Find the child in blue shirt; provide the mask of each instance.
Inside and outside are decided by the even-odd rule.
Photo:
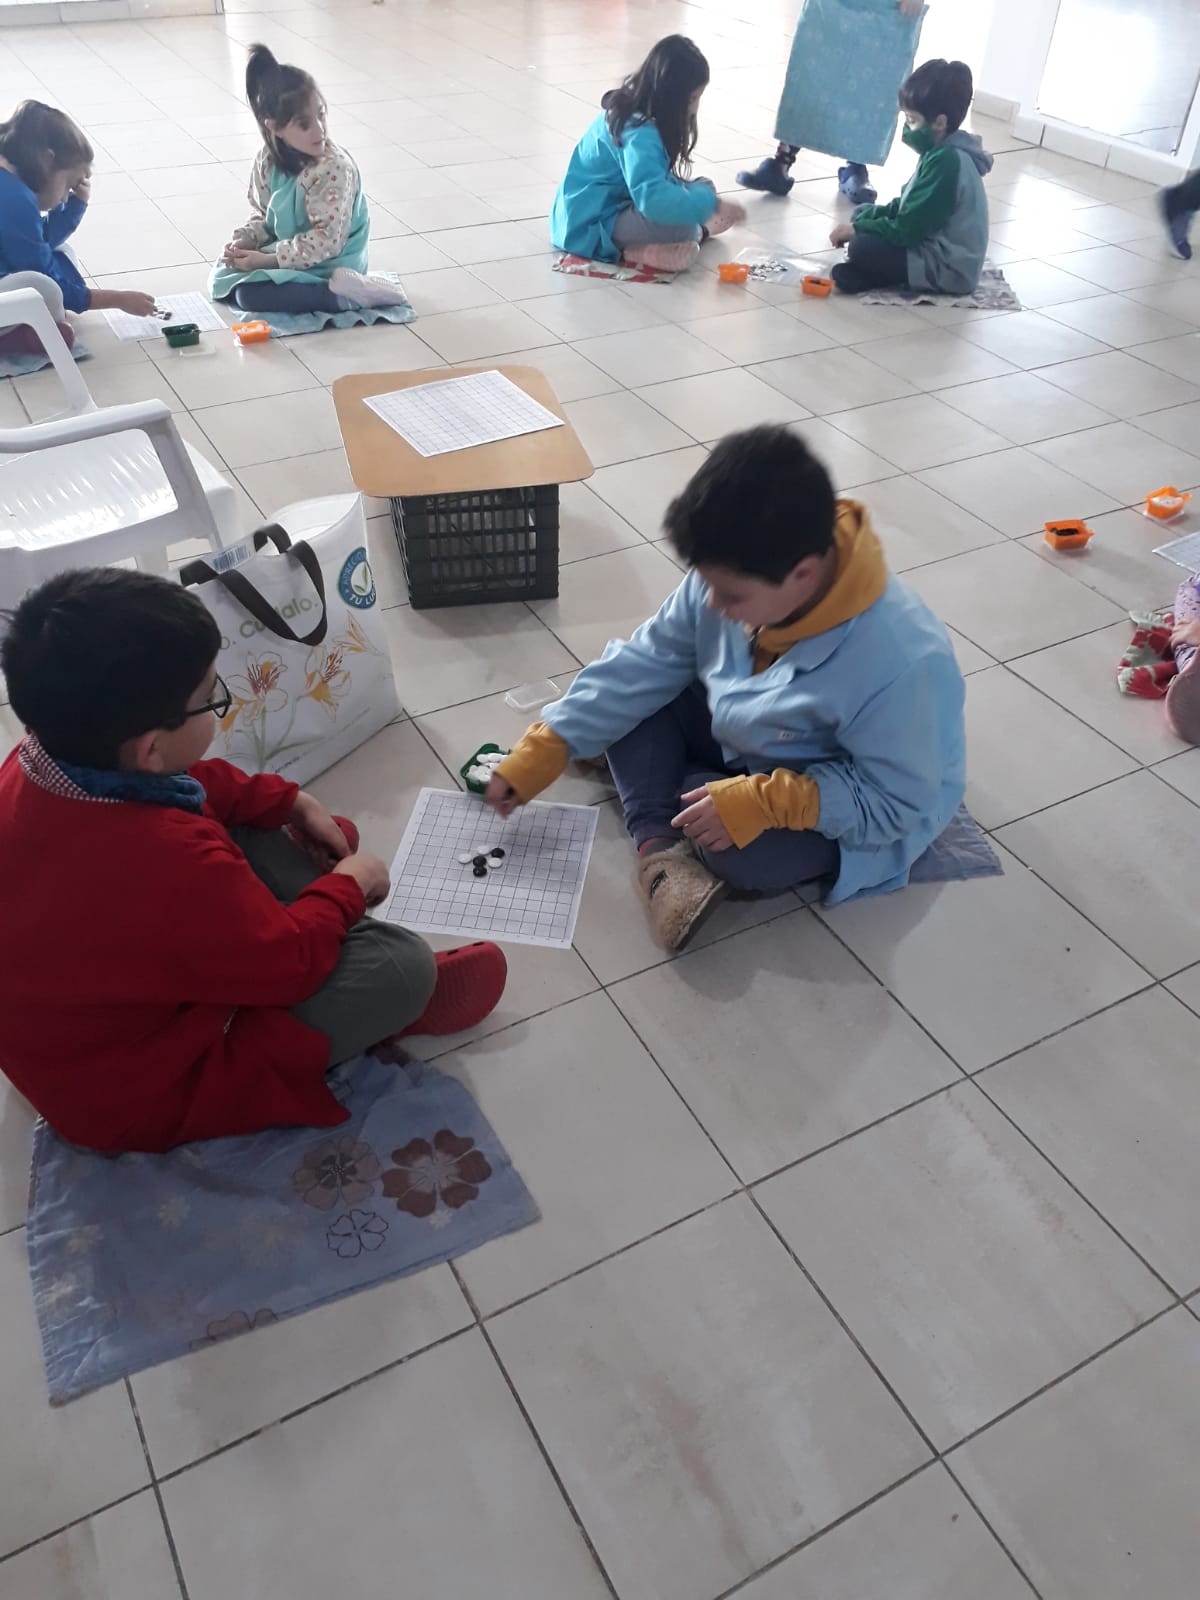
[[[673,35],[658,41],[636,72],[602,98],[602,111],[577,145],[553,203],[550,218],[551,241],[557,249],[593,260],[626,262],[665,271],[683,271],[697,260],[701,241],[745,219],[742,208],[719,200],[711,180],[687,178],[697,138],[696,110],[709,78],[709,65],[697,45],[682,35]]]
[[[960,131],[973,95],[972,74],[964,62],[939,59],[926,62],[903,83],[898,98],[904,117],[903,142],[920,154],[917,168],[899,196],[886,205],[866,205],[855,212],[852,222],[835,225],[829,238],[833,246],[847,245],[847,260],[834,266],[831,275],[840,292],[855,294],[872,288],[897,287],[936,293],[970,295],[978,286],[989,240],[989,211],[982,179],[992,168],[993,158],[983,149],[978,136]]]
[[[138,291],[89,289],[74,259],[64,247],[83,219],[90,197],[90,171],[95,152],[80,128],[63,112],[36,101],[26,99],[0,127],[0,292],[32,287],[41,294],[70,349],[75,337],[64,313],[113,308],[138,316],[150,315],[155,309],[154,296]],[[41,344],[28,328],[6,335],[0,345],[6,352],[41,351]]]
[[[678,588],[629,641],[613,641],[500,763],[486,798],[504,816],[558,778],[569,760],[605,753],[639,859],[639,885],[657,940],[668,951],[682,948],[710,909],[730,890],[768,892],[823,879],[829,904],[903,887],[916,860],[950,823],[962,801],[965,781],[964,686],[946,630],[911,590],[890,575],[864,507],[835,497],[828,475],[800,437],[783,427],[759,427],[722,440],[666,512],[666,532],[691,570]]]
[[[312,75],[295,66],[279,63],[265,44],[252,45],[246,72],[246,95],[263,137],[263,147],[253,163],[248,196],[252,208],[248,221],[236,230],[211,274],[209,289],[214,300],[231,300],[240,311],[265,314],[340,313],[362,306],[383,307],[405,304],[403,288],[388,279],[366,275],[370,217],[357,165],[326,136],[326,106]]]

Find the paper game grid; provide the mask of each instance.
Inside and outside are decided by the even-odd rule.
[[[364,403],[425,458],[561,426],[563,421],[533,399],[498,371],[490,371],[367,397]]]
[[[1191,533],[1155,548],[1154,553],[1164,557],[1176,565],[1192,572],[1200,571],[1200,533]]]
[[[222,318],[206,295],[198,292],[187,292],[157,297],[156,303],[160,311],[170,311],[172,315],[168,321],[156,316],[138,317],[117,309],[108,309],[103,313],[117,339],[122,341],[155,339],[162,335],[164,328],[194,322],[201,331],[225,331],[229,326]]]
[[[571,944],[597,823],[594,807],[534,802],[503,821],[480,799],[470,794],[423,788],[392,865],[392,890],[377,915],[414,930],[565,949]],[[457,859],[478,847],[505,849],[504,866],[478,878]]]

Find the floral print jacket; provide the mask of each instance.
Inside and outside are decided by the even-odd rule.
[[[246,223],[234,231],[233,242],[246,249],[260,250],[272,245],[280,268],[304,270],[342,254],[351,233],[354,209],[361,182],[356,165],[346,152],[330,143],[323,158],[304,168],[297,178],[311,226],[291,239],[273,241],[266,219],[273,193],[283,177],[265,145],[253,163],[248,192],[251,214]]]

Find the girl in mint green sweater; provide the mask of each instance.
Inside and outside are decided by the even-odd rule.
[[[921,155],[916,171],[896,199],[886,204],[860,207],[851,223],[836,225],[829,238],[834,246],[847,245],[847,260],[831,269],[838,290],[853,294],[872,288],[899,287],[928,292],[965,295],[975,291],[985,259],[989,233],[988,207],[982,177],[992,168],[992,157],[983,150],[978,136],[959,131],[973,98],[972,75],[965,63],[938,59],[924,63],[902,85],[898,99],[905,118],[902,140]]]

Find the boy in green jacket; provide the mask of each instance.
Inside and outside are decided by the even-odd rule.
[[[988,206],[982,179],[994,163],[977,136],[959,131],[973,98],[972,74],[965,63],[940,59],[925,62],[902,84],[898,100],[905,119],[902,140],[920,154],[919,166],[898,197],[885,206],[869,205],[858,209],[851,223],[836,225],[829,238],[833,246],[847,245],[847,260],[834,266],[831,274],[840,292],[855,294],[872,288],[896,287],[943,294],[969,295],[977,288],[986,253],[989,234]]]

